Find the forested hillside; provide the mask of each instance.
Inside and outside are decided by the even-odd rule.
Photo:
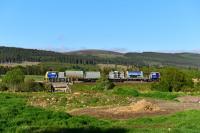
[[[94,58],[89,56],[84,56],[72,55],[64,55],[66,54],[50,51],[39,50],[33,49],[28,49],[9,47],[0,47],[0,62],[2,63],[6,63],[19,62],[19,63],[24,61],[37,62],[63,62],[75,64],[95,64],[95,62]]]
[[[200,54],[188,53],[161,53],[149,52],[145,52],[143,53],[128,53],[123,56],[125,56],[132,59],[143,60],[144,62],[144,64],[155,65],[160,65],[175,66],[192,67],[200,67]]]
[[[99,50],[86,50],[70,52],[66,53],[62,53],[50,51],[32,49],[28,49],[9,47],[5,47],[1,46],[0,49],[0,62],[3,63],[21,62],[25,61],[36,62],[58,62],[76,64],[92,64],[90,65],[102,63],[103,64],[113,64],[134,65],[141,66],[145,65],[156,66],[166,66],[164,65],[171,66],[195,67],[200,67],[200,54],[188,53],[157,53],[153,52],[135,53],[121,53],[109,51]]]

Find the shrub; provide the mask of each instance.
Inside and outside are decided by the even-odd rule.
[[[9,90],[10,87],[11,89],[11,90],[23,92],[31,92],[42,91],[46,90],[45,85],[44,87],[43,83],[38,83],[36,82],[32,79],[27,79],[26,81],[16,84],[10,84],[6,83],[8,84],[4,83],[0,84],[0,91],[5,91]]]
[[[5,76],[3,77],[2,82],[4,84],[10,89],[13,91],[20,91],[21,87],[23,87],[23,85],[22,85],[24,82],[25,76],[21,69],[17,68],[18,69],[14,69],[12,70],[7,72]]]
[[[114,84],[114,83],[109,80],[108,79],[106,76],[101,76],[103,77],[99,79],[94,87],[92,87],[92,89],[97,90],[106,90],[113,89],[115,85]]]
[[[23,91],[30,91],[34,88],[35,84],[33,79],[28,79],[24,82],[24,86]]]
[[[200,82],[198,82],[194,84],[194,89],[193,90],[197,92],[197,91],[200,92]]]
[[[175,68],[168,68],[164,73],[160,82],[158,83],[156,83],[152,84],[151,88],[154,90],[165,91],[170,91],[168,92],[176,91],[174,92],[183,91],[181,90],[185,87],[191,87],[191,89],[194,85],[191,78],[188,78],[186,74]]]
[[[7,91],[8,89],[9,88],[5,85],[7,84],[1,83],[0,86],[0,91]]]
[[[36,81],[33,79],[27,79],[24,83],[23,90],[21,91],[31,92],[42,91],[46,90],[44,85],[41,83],[34,82]]]
[[[19,84],[24,82],[25,76],[23,72],[22,73],[21,69],[14,69],[12,70],[7,72],[5,76],[3,77],[2,82],[7,84],[11,84],[14,85]]]

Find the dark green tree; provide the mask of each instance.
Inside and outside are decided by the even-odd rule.
[[[170,91],[168,92],[176,91],[174,92],[180,91],[186,87],[193,87],[194,85],[191,78],[187,77],[187,75],[181,71],[176,68],[168,68],[163,74],[160,82],[158,83],[153,84],[152,87],[154,89],[162,91]]]

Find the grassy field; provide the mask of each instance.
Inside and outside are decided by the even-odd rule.
[[[44,75],[25,75],[25,80],[30,79],[34,79],[36,81],[44,81]],[[4,75],[0,75],[0,80],[1,82]]]
[[[25,80],[28,79],[34,79],[36,81],[44,81],[44,75],[25,75]]]
[[[186,93],[176,92],[172,93],[168,92],[152,91],[151,88],[151,83],[117,83],[114,88],[114,89],[106,91],[103,92],[103,94],[106,94],[110,96],[114,94],[119,95],[117,96],[128,97],[141,97],[141,98],[145,97],[150,98],[154,98],[168,100],[173,100],[177,97],[180,96],[184,96],[185,94]],[[76,84],[72,86],[72,89],[76,91],[80,91],[87,92],[89,91],[92,92],[92,90],[92,89],[95,84],[96,83],[90,84],[82,83],[80,84]],[[96,91],[97,90],[93,90],[95,93]],[[102,93],[102,91],[98,91],[100,92]]]
[[[116,83],[114,89],[105,91],[101,90],[94,90],[95,83],[82,83],[71,85],[72,93],[65,93],[59,92],[55,93],[45,92],[19,92],[15,93],[9,92],[0,92],[0,132],[4,132],[8,133],[13,132],[71,132],[83,133],[88,132],[94,133],[98,132],[103,133],[109,133],[114,132],[118,133],[133,132],[142,132],[153,133],[157,132],[188,133],[192,133],[199,132],[200,128],[200,111],[196,110],[191,110],[167,114],[168,115],[163,115],[136,117],[131,117],[127,119],[114,119],[99,117],[94,117],[87,115],[72,115],[74,110],[78,110],[99,107],[118,107],[127,106],[138,100],[145,99],[149,99],[173,102],[176,102],[176,97],[188,95],[185,93],[175,93],[152,91],[150,87],[152,83],[145,83],[141,84],[137,83]],[[42,80],[43,76],[28,75],[25,79],[32,78],[38,81]]]
[[[190,133],[195,132],[199,132],[200,128],[200,111],[191,110],[191,111],[180,112],[175,114],[166,116],[148,117],[134,119],[122,120],[99,119],[88,116],[72,116],[64,112],[55,110],[53,111],[48,108],[43,109],[41,108],[31,106],[26,103],[29,97],[28,93],[0,93],[0,132],[61,132],[118,132],[122,133],[125,132],[153,132],[151,133],[160,132],[171,132],[175,133],[180,132]],[[48,95],[49,93],[45,94]]]

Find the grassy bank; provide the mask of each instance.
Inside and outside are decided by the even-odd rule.
[[[179,96],[185,95],[184,93],[178,92],[168,92],[152,91],[151,88],[151,83],[118,83],[114,85],[116,86],[112,90],[104,91],[105,92],[100,91],[98,92],[102,93],[110,95],[108,96],[116,95],[124,97],[129,97],[152,98],[168,100],[173,100]],[[92,90],[92,89],[95,84],[96,83],[91,84],[83,83],[81,84],[75,84],[72,89],[76,91],[90,92],[94,91],[95,92],[98,90]]]
[[[128,132],[153,132],[151,133],[158,132],[175,132],[173,133],[182,132],[188,133],[191,132],[198,132],[200,129],[200,111],[191,111],[181,112],[173,115],[165,116],[153,117],[149,117],[125,120],[113,120],[97,119],[92,117],[86,116],[71,116],[67,113],[55,111],[50,111],[48,108],[44,109],[33,107],[26,104],[27,100],[27,96],[21,93],[0,93],[0,132],[121,132],[119,133]]]

